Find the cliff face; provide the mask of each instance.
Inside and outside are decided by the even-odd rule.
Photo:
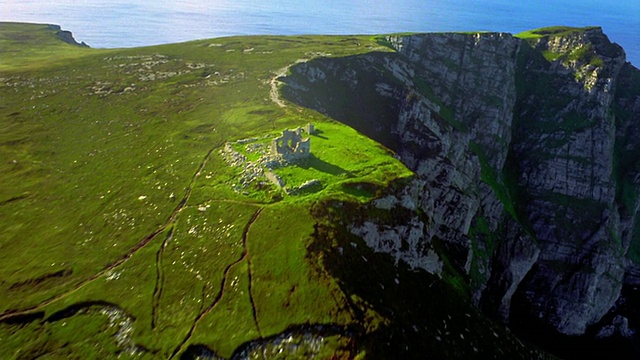
[[[60,26],[56,25],[48,25],[48,29],[56,31],[55,35],[61,40],[69,44],[79,46],[86,47],[90,47],[84,42],[78,43],[73,36],[73,35],[70,31],[62,30]]]
[[[624,255],[631,239],[622,232],[620,215],[616,201],[616,175],[613,169],[615,162],[616,124],[612,109],[615,89],[621,68],[625,62],[622,49],[610,43],[598,28],[568,35],[540,39],[533,42],[535,53],[552,54],[558,60],[537,64],[534,56],[524,64],[521,91],[517,110],[514,114],[514,139],[510,147],[513,168],[517,183],[517,192],[523,197],[519,204],[522,223],[531,231],[538,243],[540,255],[518,289],[517,300],[531,315],[551,324],[562,333],[573,335],[584,333],[587,326],[596,323],[611,308],[620,293],[625,265]]]
[[[422,224],[412,223],[421,234],[404,231],[412,244],[441,241],[446,249],[441,253],[468,276],[474,299],[484,311],[504,321],[516,324],[532,320],[566,335],[583,335],[591,325],[610,327],[621,323],[624,284],[640,284],[640,272],[633,263],[640,253],[635,247],[640,229],[637,219],[640,188],[638,136],[640,132],[640,72],[625,62],[625,53],[597,28],[544,30],[530,33],[526,39],[498,33],[468,34],[431,34],[387,37],[383,42],[397,51],[372,53],[348,58],[322,58],[295,66],[284,80],[283,96],[346,123],[393,149],[419,177],[398,196],[405,208],[419,209],[429,219]],[[381,247],[387,251],[434,271],[434,252],[397,248]],[[368,238],[384,241],[384,233]],[[363,236],[372,232],[353,231]]]

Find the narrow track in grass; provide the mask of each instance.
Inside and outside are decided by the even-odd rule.
[[[263,335],[258,321],[257,312],[253,296],[252,287],[252,283],[253,283],[252,279],[251,262],[246,241],[246,239],[243,239],[245,252],[247,261],[248,285],[248,294],[252,309],[252,314],[254,323],[260,337],[262,339]]]
[[[6,311],[0,315],[0,322],[8,321],[14,318],[18,318],[40,310],[50,304],[74,293],[94,281],[108,272],[122,265],[135,254],[154,240],[158,235],[171,228],[169,235],[165,239],[159,251],[161,252],[171,237],[172,227],[179,214],[186,205],[191,195],[194,186],[197,179],[206,165],[214,150],[223,144],[218,144],[210,149],[205,156],[192,176],[188,186],[185,190],[185,194],[179,203],[174,209],[168,218],[164,225],[154,231],[145,237],[130,250],[115,261],[109,264],[98,272],[82,281],[69,290],[51,297],[34,306],[28,308],[11,310]],[[157,291],[158,290],[154,290],[154,298]],[[162,254],[160,253],[160,260]]]
[[[228,280],[228,276],[231,269],[239,264],[243,261],[248,259],[247,242],[247,236],[251,227],[259,217],[264,207],[259,207],[251,218],[246,224],[242,234],[243,252],[239,258],[225,267],[218,292],[216,296],[208,307],[197,315],[189,331],[185,337],[172,353],[169,359],[175,358],[183,349],[185,345],[191,338],[199,322],[219,304],[224,294],[225,286]],[[252,299],[250,295],[254,318],[254,321],[257,323],[255,316],[255,307]],[[259,327],[258,332],[260,333]]]
[[[151,327],[153,330],[156,326],[157,320],[157,309],[162,295],[164,283],[164,272],[162,271],[163,267],[163,259],[164,251],[173,234],[174,228],[171,228],[162,244],[156,253],[156,261],[155,265],[156,269],[156,281],[152,297],[152,306]]]
[[[270,91],[269,93],[271,101],[277,105],[282,108],[286,107],[286,105],[280,97],[278,89],[278,84],[282,82],[278,78],[285,76],[291,67],[298,64],[309,61],[310,59],[303,58],[298,60],[278,70],[273,77],[269,80]]]

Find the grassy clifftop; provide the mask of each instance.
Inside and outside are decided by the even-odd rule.
[[[91,50],[86,47],[73,44],[68,32],[61,31],[60,27],[53,25],[38,24],[0,23],[0,51],[3,55],[0,64],[0,70],[31,69],[39,69],[91,54],[95,54],[98,50]]]
[[[45,25],[1,24],[0,125],[0,220],[5,226],[0,234],[0,333],[2,353],[16,358],[81,356],[102,357],[121,355],[165,358],[198,351],[198,343],[226,358],[242,346],[265,338],[277,345],[278,335],[297,326],[328,325],[324,328],[290,330],[294,336],[305,331],[327,341],[332,353],[348,347],[349,337],[342,329],[354,322],[345,297],[334,280],[307,252],[316,221],[308,210],[317,200],[330,198],[359,202],[367,201],[392,182],[412,175],[389,151],[351,129],[321,115],[283,102],[278,98],[276,77],[291,64],[323,54],[342,55],[370,51],[378,46],[367,38],[327,37],[251,37],[218,39],[136,49],[96,50],[69,44],[56,35],[59,28]],[[316,179],[319,185],[289,194],[260,177],[243,188],[234,187],[247,165],[232,166],[223,158],[224,143],[248,138],[276,136],[280,131],[312,122],[319,131],[312,138],[311,158],[276,170],[293,186]]]

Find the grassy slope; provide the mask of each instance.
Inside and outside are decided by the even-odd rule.
[[[124,347],[112,337],[114,329],[97,310],[67,311],[79,303],[118,307],[134,319],[130,342],[146,349],[146,357],[166,357],[184,350],[192,343],[206,344],[225,357],[246,341],[273,335],[292,325],[307,323],[349,324],[350,318],[334,280],[325,274],[306,251],[315,220],[308,213],[309,203],[329,196],[366,202],[373,194],[351,190],[349,182],[385,183],[411,174],[384,149],[350,129],[307,110],[278,106],[269,99],[269,81],[276,71],[319,50],[338,56],[360,53],[378,47],[367,38],[321,37],[258,37],[228,38],[136,49],[98,50],[75,47],[57,40],[52,29],[40,25],[1,24],[0,31],[3,59],[0,69],[0,180],[0,222],[6,225],[0,234],[0,314],[0,352],[15,357],[115,356]],[[268,204],[262,198],[235,193],[227,185],[237,172],[222,161],[217,150],[227,141],[278,131],[312,121],[324,132],[312,142],[313,162],[281,170],[292,182],[321,177],[323,188],[295,196],[284,195],[281,202]],[[35,313],[44,320],[11,325],[15,315]],[[225,324],[225,333],[209,331],[233,316],[234,325]],[[253,300],[256,319],[250,312]],[[78,331],[88,335],[76,339]]]
[[[587,27],[581,28],[561,26],[555,26],[536,29],[523,32],[515,35],[515,36],[528,42],[531,46],[535,47],[539,41],[546,38],[565,37],[565,38],[573,36],[580,35],[586,31],[600,29],[597,27]],[[603,60],[596,55],[591,45],[578,48],[569,53],[559,53],[546,50],[542,51],[543,56],[549,61],[561,61],[566,63],[572,61],[581,61],[592,64],[594,66],[603,66]]]
[[[514,36],[524,39],[537,39],[547,37],[559,37],[566,36],[574,34],[578,34],[587,30],[596,29],[598,27],[588,27],[580,28],[564,26],[555,26],[551,27],[548,27],[530,30],[517,34]]]
[[[60,64],[66,61],[84,56],[94,51],[87,48],[64,43],[56,36],[58,29],[48,25],[21,24],[11,23],[0,23],[0,53],[2,53],[2,57],[0,61],[0,70],[12,70],[19,69],[23,70],[40,68],[43,63],[53,63]],[[23,46],[27,43],[34,45],[32,46]]]

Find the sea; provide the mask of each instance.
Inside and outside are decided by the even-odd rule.
[[[501,0],[258,0],[31,0],[0,0],[0,21],[9,21],[56,24],[73,33],[76,39],[97,48],[135,47],[235,35],[362,34],[380,34],[406,32],[490,31],[516,33],[536,28],[556,25],[575,26],[601,26],[612,42],[618,43],[625,49],[628,61],[640,68],[640,0],[533,0],[523,1]]]

